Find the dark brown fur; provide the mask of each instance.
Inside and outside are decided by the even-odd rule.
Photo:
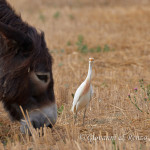
[[[32,96],[34,96],[32,92],[32,86],[29,77],[29,72],[33,71],[35,72],[37,71],[50,72],[51,79],[48,90],[46,93],[45,97],[48,97],[52,103],[55,101],[53,88],[52,65],[52,58],[48,51],[44,37],[44,33],[38,33],[35,28],[22,21],[21,16],[15,14],[15,12],[5,0],[0,0],[0,23],[2,23],[0,26],[0,99],[4,104],[4,106],[10,115],[13,120],[20,120],[22,117],[19,107],[20,104],[24,110],[33,108],[40,107],[41,103],[42,103],[43,95],[35,95],[36,99],[39,103],[36,103],[29,98]],[[6,29],[9,26],[9,30],[14,30],[13,34],[17,33],[16,36],[10,34]],[[2,29],[3,25],[5,29],[5,33]],[[15,40],[12,38],[16,38]]]

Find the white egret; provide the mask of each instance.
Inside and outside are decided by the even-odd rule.
[[[79,87],[76,91],[74,96],[73,103],[71,110],[75,115],[75,124],[76,122],[77,114],[81,109],[85,108],[84,113],[83,120],[83,124],[84,126],[84,121],[87,108],[91,99],[93,92],[92,86],[91,83],[92,67],[93,61],[94,63],[94,58],[89,58],[89,65],[88,74],[85,80]]]

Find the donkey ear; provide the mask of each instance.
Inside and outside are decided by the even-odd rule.
[[[33,47],[33,43],[31,39],[31,37],[30,39],[27,35],[20,31],[15,29],[12,27],[5,24],[1,22],[0,23],[0,33],[6,37],[6,39],[10,40],[14,40],[22,49],[22,50],[28,52],[26,51],[31,51]]]

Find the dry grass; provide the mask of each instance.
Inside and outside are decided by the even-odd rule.
[[[19,123],[12,123],[1,105],[0,108],[0,149],[16,150],[21,149],[25,150],[40,149],[75,149],[94,149],[92,150],[103,149],[109,150],[112,149],[150,149],[150,143],[149,139],[150,129],[150,117],[147,113],[149,107],[149,103],[143,100],[142,90],[140,89],[139,80],[143,78],[147,86],[150,82],[150,37],[149,33],[150,15],[150,4],[147,0],[139,1],[137,0],[133,1],[113,0],[111,2],[102,0],[96,0],[92,3],[88,0],[81,1],[69,0],[55,0],[55,2],[38,0],[20,0],[16,2],[16,0],[10,0],[10,2],[26,21],[40,29],[45,31],[47,43],[52,53],[54,60],[53,71],[55,83],[55,93],[58,107],[63,105],[64,109],[62,113],[58,118],[56,125],[52,130],[44,128],[44,136],[37,136],[38,132],[34,132],[34,136],[30,137],[21,134],[19,130]],[[73,117],[70,111],[72,100],[72,95],[80,84],[86,78],[89,57],[95,57],[93,78],[92,82],[95,92],[89,108],[87,112],[86,125],[82,127],[82,112],[80,113],[77,126],[73,124]],[[99,45],[103,47],[106,43],[113,51],[82,54],[77,49],[76,41],[77,42],[78,35],[83,35],[85,42],[90,49]],[[128,97],[129,92],[133,98],[134,87],[138,87],[137,100],[138,106],[145,112],[140,112],[130,101]],[[114,136],[115,140],[93,140],[93,137],[105,137]],[[130,135],[135,136],[146,136],[147,140],[129,139]],[[119,140],[118,137],[124,137],[123,140]]]

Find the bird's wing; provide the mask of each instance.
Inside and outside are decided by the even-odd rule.
[[[71,111],[75,112],[74,111],[74,108],[78,101],[79,101],[80,97],[81,96],[84,89],[85,83],[86,82],[83,82],[76,91],[74,96],[73,103]]]

